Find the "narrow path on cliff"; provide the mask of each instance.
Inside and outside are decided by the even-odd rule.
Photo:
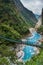
[[[0,39],[3,39],[10,42],[21,44],[25,44],[22,40],[17,40],[9,39],[0,35]],[[41,48],[43,48],[43,46],[35,44],[26,44],[27,45],[33,46]]]

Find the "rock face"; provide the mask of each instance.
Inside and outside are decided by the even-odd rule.
[[[42,17],[40,16],[37,23],[36,22],[35,28],[38,29],[42,24]]]

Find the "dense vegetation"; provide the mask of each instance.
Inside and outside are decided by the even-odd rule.
[[[13,47],[11,46],[6,46],[5,44],[1,44],[3,45],[0,45],[0,65],[10,65],[11,63],[12,61],[12,63],[16,61],[14,60],[18,59],[16,58],[16,54]]]
[[[0,35],[3,35],[4,37],[13,38],[13,39],[19,39],[26,34],[29,33],[29,27],[34,26],[36,21],[37,21],[37,19],[35,19],[35,17],[34,14],[31,11],[28,12],[28,10],[25,9],[21,3],[21,2],[17,0],[14,1],[13,0],[2,0],[0,1]],[[19,4],[21,4],[21,11],[20,11],[20,8],[19,8],[16,6],[17,3],[14,2],[19,2],[18,5],[20,7]],[[28,12],[28,15],[30,15],[31,16],[31,21],[27,17],[28,17],[26,13]],[[32,19],[36,20],[35,22],[33,23],[33,20]],[[24,12],[22,11],[22,8],[24,8]],[[26,15],[24,16],[24,15]],[[27,21],[29,21],[27,22]],[[30,22],[32,22],[30,23]],[[25,13],[24,13],[25,12]],[[29,14],[30,13],[30,14]],[[27,20],[28,19],[28,20]]]
[[[29,33],[29,32],[28,28],[32,26],[32,24],[28,24],[22,14],[21,14],[13,1],[14,0],[0,0],[0,35],[2,35],[4,37],[8,38],[9,40],[9,38],[14,40],[18,39],[17,40],[21,38],[23,37],[21,36],[23,36],[28,33]],[[3,39],[0,39],[0,65],[12,65],[12,63],[15,63],[17,59],[16,56],[15,49],[15,45],[16,47],[15,43],[12,43]]]
[[[38,32],[43,35],[43,25],[42,25],[38,28]]]
[[[19,38],[24,34],[27,32],[28,32],[27,25],[25,22],[25,20],[24,22],[22,18],[20,19],[17,15],[16,10],[14,9],[17,9],[13,7],[13,4],[9,3],[7,4],[5,3],[6,1],[2,3],[0,3],[0,24],[1,26],[0,27],[1,31],[0,32],[4,32],[2,33],[0,33],[0,35],[7,32],[9,33],[6,34],[11,35],[9,34],[10,32],[8,32],[8,30],[9,28],[12,34],[13,33],[12,37],[14,34],[15,39],[18,37]],[[6,29],[3,29],[4,28]]]

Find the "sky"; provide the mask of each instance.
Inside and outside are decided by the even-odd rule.
[[[41,15],[42,10],[43,6],[43,0],[21,0],[22,4],[28,9],[32,11],[33,11],[33,13],[40,15]]]

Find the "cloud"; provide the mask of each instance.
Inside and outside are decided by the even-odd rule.
[[[33,11],[33,13],[37,14],[41,14],[41,11],[43,7],[43,0],[21,0],[21,1],[26,8],[28,8],[28,9]]]

